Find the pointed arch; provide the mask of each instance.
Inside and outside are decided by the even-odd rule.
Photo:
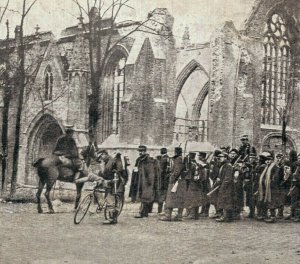
[[[185,66],[176,79],[176,102],[178,98],[182,88],[184,85],[186,81],[193,72],[198,69],[204,72],[207,77],[209,78],[209,74],[208,73],[202,65],[194,59],[193,59]]]
[[[194,120],[198,120],[201,109],[204,102],[204,101],[208,95],[209,89],[209,80],[203,87],[199,93],[194,104],[192,112],[192,119]]]

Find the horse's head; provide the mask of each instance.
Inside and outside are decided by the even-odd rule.
[[[92,143],[82,149],[81,153],[80,153],[88,166],[89,166],[89,165],[92,160],[97,160],[98,158],[96,145],[95,147],[94,143]]]

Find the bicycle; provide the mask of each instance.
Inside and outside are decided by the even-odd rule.
[[[95,213],[100,213],[104,210],[104,216],[107,221],[114,222],[114,215],[117,211],[117,217],[120,215],[123,208],[124,200],[123,194],[117,192],[117,183],[119,178],[116,172],[113,180],[104,180],[101,182],[96,184],[92,192],[87,195],[82,199],[77,208],[75,212],[74,219],[74,224],[78,224],[82,222],[88,211],[91,215]],[[95,203],[96,207],[95,212],[89,211],[90,205]],[[113,197],[113,203],[111,204],[108,200],[108,195],[111,194],[110,197]],[[110,188],[110,186],[113,182],[113,188]],[[112,192],[109,191],[112,189]]]

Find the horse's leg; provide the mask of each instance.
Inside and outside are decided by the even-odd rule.
[[[76,189],[77,193],[75,203],[75,209],[77,209],[81,196],[81,192],[84,184],[84,182],[82,183],[76,183]]]
[[[41,199],[40,199],[42,191],[44,187],[45,183],[46,182],[42,181],[42,179],[39,179],[39,183],[38,190],[36,194],[37,202],[37,207],[38,213],[43,213],[43,211],[41,205]]]
[[[50,192],[55,182],[56,181],[50,181],[52,182],[48,182],[46,186],[46,190],[45,195],[48,205],[50,215],[51,214],[55,213],[54,212],[52,204],[50,198]]]

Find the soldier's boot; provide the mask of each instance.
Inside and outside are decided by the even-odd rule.
[[[183,208],[178,208],[178,210],[177,214],[174,218],[173,220],[176,221],[182,221],[183,215]]]
[[[249,207],[250,211],[248,217],[249,218],[254,218],[255,214],[255,207],[251,206]]]
[[[221,209],[217,209],[216,207],[216,213],[210,218],[217,219],[215,218],[220,218],[223,214],[223,210]]]
[[[207,217],[209,216],[209,212],[210,204],[206,204],[205,206],[204,204],[201,208],[201,211],[199,215],[199,217]]]
[[[231,222],[232,220],[232,214],[231,210],[224,210],[223,213],[223,215],[219,218],[216,219],[216,222]]]
[[[278,219],[282,219],[284,217],[283,213],[284,209],[284,207],[280,207],[278,210],[277,217]]]
[[[160,221],[171,221],[171,217],[173,208],[166,208],[165,211],[165,215],[159,218]]]
[[[158,206],[158,214],[162,213],[163,205],[163,203],[159,203]]]
[[[190,213],[188,217],[185,218],[193,220],[198,220],[199,218],[199,207],[194,207],[190,209]]]
[[[148,217],[149,208],[149,204],[147,203],[143,203],[145,202],[141,203],[141,209],[139,214],[133,217],[136,218],[141,218]]]
[[[185,214],[182,216],[185,218],[190,216],[191,212],[191,208],[185,208]]]
[[[153,203],[149,203],[148,206],[148,213],[152,213],[153,211],[153,204],[155,203],[151,202]]]
[[[289,215],[284,218],[286,220],[294,220],[295,214],[295,209],[293,208],[291,208],[291,211]]]
[[[276,221],[276,213],[275,209],[270,209],[270,217],[265,219],[265,222],[268,223],[275,223]]]
[[[300,209],[295,209],[295,216],[293,221],[296,222],[300,222]]]

